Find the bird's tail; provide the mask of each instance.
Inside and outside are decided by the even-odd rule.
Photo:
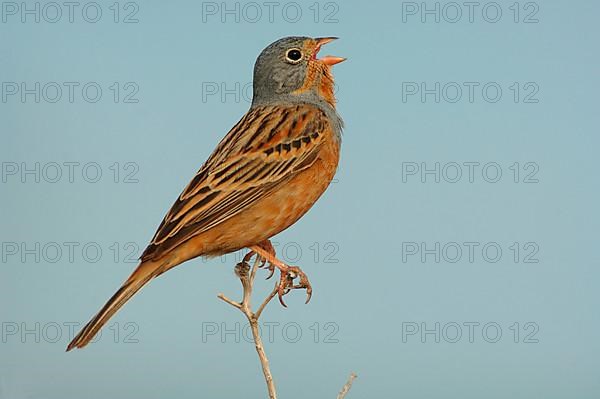
[[[69,351],[75,348],[82,348],[88,344],[108,321],[125,303],[149,281],[164,271],[161,264],[155,262],[149,261],[141,263],[124,283],[121,287],[107,302],[103,307],[85,326],[75,337],[69,344],[66,350]]]

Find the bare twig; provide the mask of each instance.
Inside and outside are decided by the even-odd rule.
[[[277,294],[278,290],[277,285],[276,285],[271,293],[265,299],[258,309],[255,314],[256,319],[258,319],[262,313],[262,312],[266,306]]]
[[[258,322],[262,313],[270,301],[277,295],[278,289],[277,283],[274,288],[261,304],[256,312],[253,312],[251,308],[251,298],[253,289],[253,285],[257,269],[263,258],[257,255],[254,263],[251,268],[244,260],[235,266],[235,273],[240,279],[243,289],[243,293],[242,302],[236,302],[230,299],[222,293],[218,293],[218,298],[241,311],[247,318],[251,328],[255,344],[255,348],[258,354],[267,386],[270,399],[276,399],[277,395],[274,381],[271,373],[268,359],[266,355],[260,334]],[[344,399],[350,389],[355,378],[358,377],[353,372],[339,393],[336,399]]]
[[[241,309],[241,307],[240,303],[232,301],[221,293],[219,295],[218,293],[218,298],[239,309]]]
[[[241,303],[236,302],[228,298],[222,293],[218,294],[218,298],[239,309],[246,317],[250,325],[257,352],[260,360],[270,399],[276,399],[277,395],[274,381],[270,369],[268,359],[265,352],[259,330],[258,320],[263,310],[270,301],[277,294],[277,285],[274,289],[263,302],[255,314],[251,308],[251,298],[254,280],[256,272],[261,261],[260,257],[256,255],[256,260],[251,269],[247,263],[243,262],[238,264],[235,269],[236,275],[240,278],[243,289],[243,298]]]
[[[341,399],[345,398],[351,387],[354,380],[358,376],[354,373],[351,373],[351,374],[348,380],[339,393],[337,397],[337,399]]]

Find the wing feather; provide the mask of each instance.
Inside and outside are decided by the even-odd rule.
[[[317,159],[318,150],[328,125],[326,115],[316,107],[305,105],[283,106],[266,106],[253,108],[232,128],[174,203],[157,230],[151,242],[141,256],[142,261],[161,257],[167,252],[197,235],[217,226],[248,208],[261,198],[313,163]]]

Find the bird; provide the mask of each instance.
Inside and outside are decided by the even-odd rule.
[[[256,59],[253,74],[253,96],[249,110],[220,142],[176,200],[160,224],[153,238],[140,257],[140,263],[118,290],[70,342],[66,351],[86,346],[114,314],[148,282],[174,267],[199,256],[217,256],[248,248],[245,260],[255,255],[268,264],[271,276],[277,268],[281,274],[277,289],[280,302],[285,306],[282,297],[292,289],[306,289],[308,302],[313,292],[307,276],[299,267],[289,265],[278,259],[270,239],[296,222],[310,209],[326,190],[335,175],[340,157],[343,122],[337,111],[332,66],[347,59],[329,55],[318,58],[320,47],[338,38],[293,36],[279,39],[266,47]]]

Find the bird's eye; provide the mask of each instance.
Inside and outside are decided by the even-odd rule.
[[[291,63],[294,64],[299,62],[302,58],[302,53],[299,49],[295,48],[291,49],[286,52],[286,60]]]

